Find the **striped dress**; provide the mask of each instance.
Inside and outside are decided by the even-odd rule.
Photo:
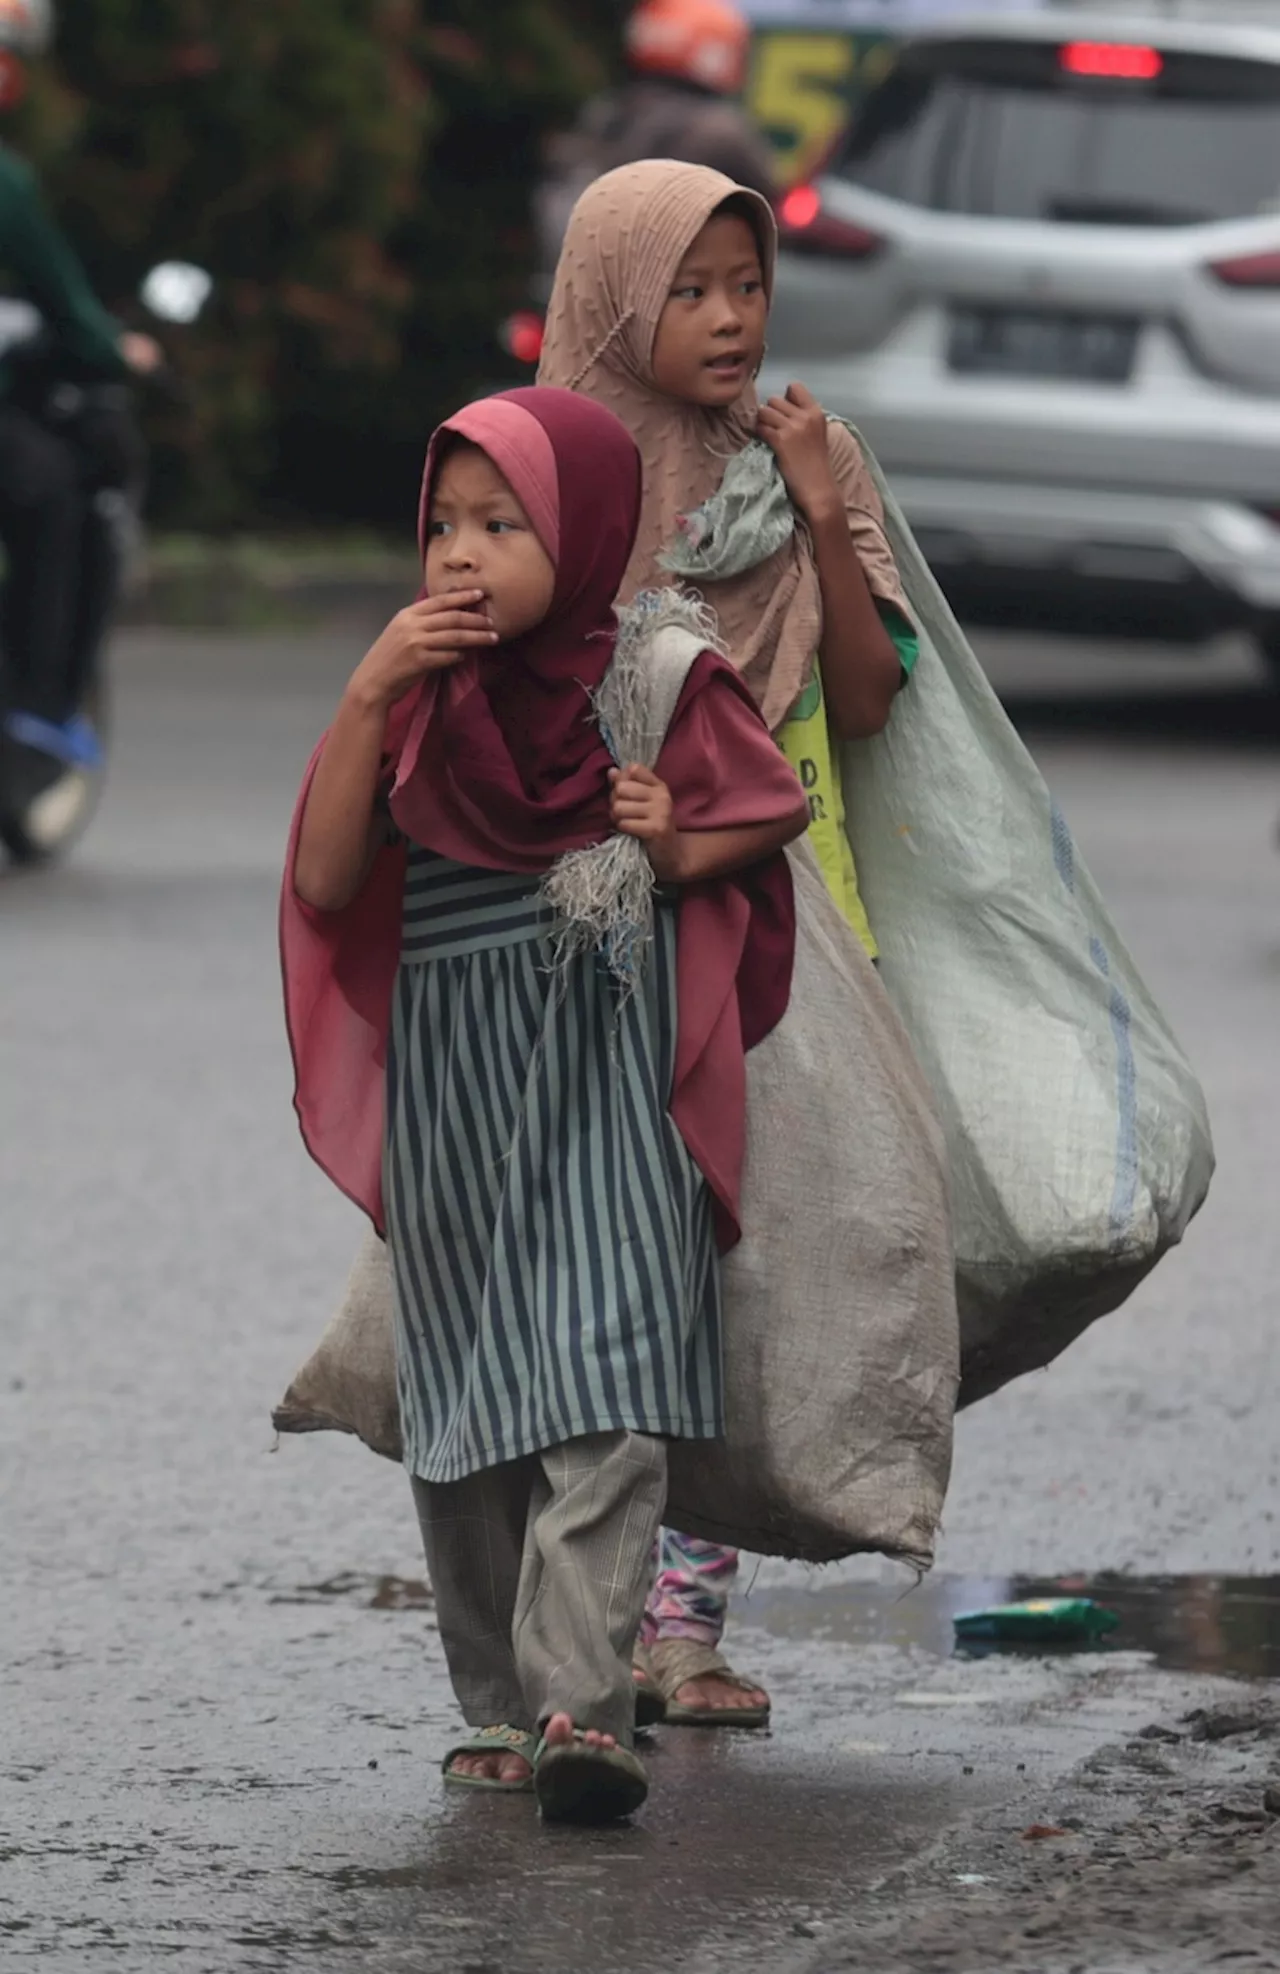
[[[719,1274],[707,1188],[667,1113],[675,1050],[675,909],[659,905],[653,955],[642,988],[621,1007],[610,974],[595,954],[577,958],[553,979],[549,966],[546,913],[533,880],[465,867],[411,846],[388,1056],[384,1190],[397,1315],[397,1365],[406,1467],[425,1481],[446,1482],[585,1434],[623,1428],[659,1435],[714,1438],[723,1432]]]

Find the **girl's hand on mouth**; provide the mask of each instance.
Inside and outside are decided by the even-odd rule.
[[[473,650],[493,647],[498,637],[482,590],[470,589],[428,597],[408,606],[394,617],[353,673],[347,692],[360,706],[386,711],[428,673],[454,666]]]

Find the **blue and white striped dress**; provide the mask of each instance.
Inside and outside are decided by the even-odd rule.
[[[406,1467],[426,1481],[446,1482],[588,1433],[623,1428],[659,1435],[714,1438],[723,1432],[719,1274],[708,1191],[667,1111],[676,1035],[675,907],[659,905],[653,955],[642,988],[621,1008],[609,971],[595,954],[579,957],[553,980],[547,943],[548,921],[534,881],[462,866],[411,846],[388,1058],[384,1188],[397,1313],[397,1360]]]

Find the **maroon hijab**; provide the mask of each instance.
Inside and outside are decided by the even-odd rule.
[[[392,817],[412,842],[470,866],[541,875],[563,852],[601,841],[611,833],[608,774],[613,763],[594,718],[591,699],[611,660],[617,631],[611,602],[629,556],[640,504],[639,454],[614,414],[576,393],[532,387],[469,406],[442,428],[478,443],[508,480],[557,569],[548,618],[526,637],[429,677],[392,713],[386,739]],[[400,939],[406,853],[402,843],[380,851],[361,893],[342,912],[317,912],[298,899],[291,873],[320,742],[298,796],[281,898],[280,929],[287,1020],[295,1070],[295,1103],[306,1145],[323,1169],[383,1227],[381,1188],[387,1034]],[[735,1240],[745,1127],[745,1051],[770,1031],[787,1006],[794,946],[794,907],[787,864],[780,854],[734,878],[688,887],[681,896],[677,948],[678,1034],[670,1113],[712,1190],[722,1247]],[[801,786],[770,738],[746,687],[727,662],[708,650],[692,666],[656,766],[672,790],[678,828],[726,830],[792,816],[805,805]],[[437,434],[424,473],[423,526],[441,451]]]
[[[613,603],[633,548],[642,499],[637,447],[614,415],[578,393],[525,387],[467,407],[439,429],[428,452],[419,515],[419,540],[425,562],[431,495],[447,437],[457,434],[482,448],[510,484],[557,570],[552,602],[546,618],[530,633],[426,681],[403,747],[392,797],[392,814],[407,836],[443,854],[474,862],[477,838],[489,847],[484,861],[508,870],[541,870],[561,851],[598,841],[609,832],[608,773],[613,764],[592,714],[592,697],[609,669],[616,633]]]

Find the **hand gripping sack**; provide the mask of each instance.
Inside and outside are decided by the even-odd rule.
[[[1043,780],[996,699],[869,451],[862,447],[885,507],[886,528],[920,635],[919,664],[883,735],[843,749],[843,788],[860,886],[880,946],[882,974],[940,1108],[950,1156],[963,1354],[962,1403],[1052,1359],[1092,1321],[1117,1306],[1183,1232],[1205,1197],[1213,1169],[1212,1143],[1202,1089],[1115,929]]]
[[[723,1262],[727,1436],[722,1442],[670,1442],[668,1515],[682,1528],[759,1551],[824,1560],[872,1549],[924,1566],[930,1561],[949,1470],[959,1353],[943,1142],[923,1077],[875,971],[830,898],[807,845],[791,853],[797,905],[797,947],[791,999],[781,1023],[748,1057],[747,1145],[742,1194],[743,1239]],[[393,1459],[400,1456],[390,1275],[384,1248],[368,1233],[341,1307],[273,1417],[280,1431],[342,1428]],[[655,640],[654,667],[670,654],[670,640]]]

